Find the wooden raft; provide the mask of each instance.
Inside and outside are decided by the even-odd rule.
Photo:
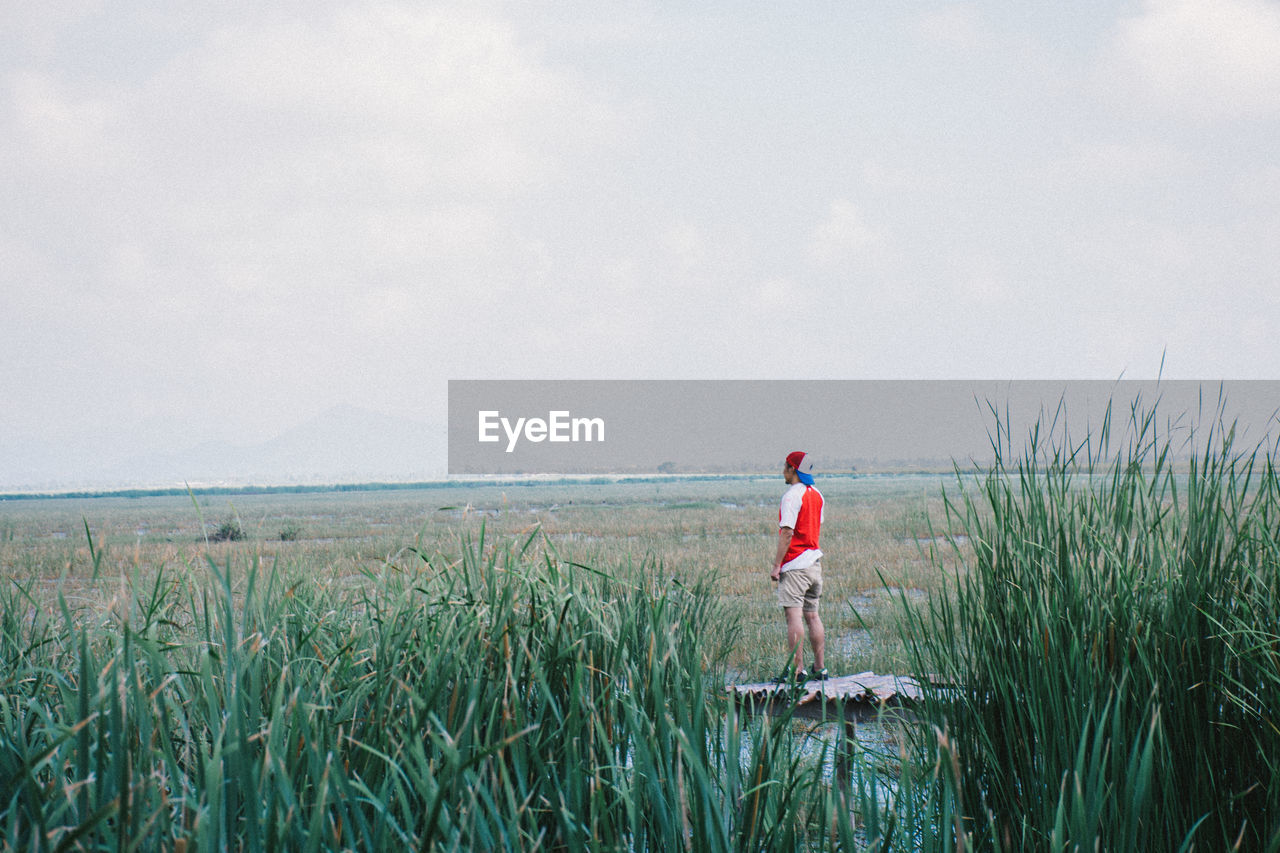
[[[757,713],[772,713],[794,704],[794,715],[802,718],[852,721],[874,718],[886,711],[909,707],[922,699],[921,685],[911,676],[879,675],[871,671],[853,675],[830,677],[822,681],[812,680],[791,688],[771,682],[730,685],[725,690],[732,693],[740,704]]]
[[[923,698],[919,681],[911,677],[865,673],[808,681],[801,686],[790,687],[771,682],[731,685],[725,688],[748,713],[775,714],[788,710],[796,717],[834,722],[840,726],[841,736],[834,752],[836,783],[846,788],[851,784],[853,763],[856,750],[856,721],[909,713],[912,706]]]

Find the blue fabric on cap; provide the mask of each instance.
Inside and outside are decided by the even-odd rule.
[[[810,474],[796,471],[796,476],[799,481],[807,486],[814,486],[814,477]]]

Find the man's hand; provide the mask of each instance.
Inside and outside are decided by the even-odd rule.
[[[775,565],[772,570],[770,574],[771,580],[776,582],[780,580],[781,571],[781,567]]]

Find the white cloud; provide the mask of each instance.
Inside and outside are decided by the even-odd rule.
[[[1271,116],[1280,111],[1280,4],[1272,0],[1146,0],[1140,13],[1119,23],[1114,47],[1119,73],[1132,76],[1140,92],[1155,99],[1160,106],[1183,113],[1210,118],[1234,118],[1244,116]]]
[[[0,91],[0,375],[4,389],[0,428],[59,421],[127,431],[140,412],[170,414],[255,435],[340,402],[419,415],[441,407],[446,376],[794,376],[779,318],[795,308],[806,318],[817,369],[837,375],[1115,374],[1113,362],[1173,340],[1206,352],[1205,372],[1255,371],[1275,362],[1276,289],[1280,180],[1274,151],[1279,0],[1131,2],[1091,15],[949,0],[894,10],[836,3],[819,20],[772,8],[748,15],[659,4],[621,11],[590,3],[517,5],[467,0],[190,4],[49,0],[1,12]],[[1118,304],[1131,328],[1114,328],[1088,319]],[[1225,128],[1205,119],[1247,119]]]
[[[41,47],[0,60],[0,182],[5,185],[0,287],[7,316],[0,327],[0,359],[13,368],[5,393],[14,410],[43,407],[40,417],[74,417],[77,398],[90,400],[102,419],[127,423],[136,414],[102,377],[120,377],[175,409],[209,413],[227,393],[238,402],[224,417],[276,427],[300,415],[318,394],[352,401],[368,386],[369,364],[402,383],[387,399],[402,400],[407,389],[475,364],[461,329],[481,318],[515,328],[529,320],[531,298],[517,291],[538,262],[533,249],[539,199],[611,143],[614,112],[599,90],[567,64],[555,62],[501,17],[466,5],[309,6],[304,16],[240,6],[223,10],[214,26],[156,23],[125,48],[98,36],[93,23],[42,19]],[[106,53],[67,58],[88,30]],[[158,45],[154,33],[184,35]]]
[[[3,122],[10,130],[2,144],[28,168],[49,168],[78,175],[98,171],[102,164],[121,152],[117,134],[123,106],[108,94],[91,95],[73,93],[45,74],[32,71],[17,71],[8,75],[4,82],[8,115]]]
[[[920,13],[916,21],[917,30],[923,39],[930,44],[946,48],[967,51],[979,49],[989,41],[989,34],[976,8],[970,3],[956,3]]]
[[[117,278],[118,240],[140,248],[153,266],[207,292],[235,282],[217,280],[220,269],[267,287],[296,291],[345,273],[363,287],[368,265],[405,280],[455,280],[482,263],[508,256],[513,204],[568,174],[611,135],[611,109],[578,75],[550,64],[503,20],[466,7],[343,6],[292,17],[270,12],[232,18],[166,57],[151,57],[130,80],[104,74],[66,84],[49,72],[18,69],[5,76],[3,152],[19,187],[8,204],[77,223],[87,257],[75,258],[66,245],[49,245],[52,265],[76,262],[91,275],[95,264]],[[64,188],[56,197],[47,192],[51,181]]]
[[[461,8],[382,5],[342,8],[328,16],[271,18],[224,27],[169,71],[156,98],[161,109],[196,98],[191,130],[228,136],[244,145],[289,146],[300,178],[350,175],[358,180],[373,179],[394,190],[446,189],[451,192],[516,192],[549,179],[611,133],[609,112],[584,81],[567,70],[552,67],[503,20]]]
[[[881,240],[881,234],[867,222],[858,206],[846,199],[835,199],[830,203],[826,218],[815,227],[810,237],[808,248],[809,261],[820,267],[835,268],[873,260],[875,247]]]
[[[1180,174],[1194,167],[1196,160],[1188,153],[1160,140],[1146,140],[1130,143],[1099,142],[1086,140],[1065,154],[1057,166],[1061,171],[1060,191],[1069,191],[1071,182],[1081,182],[1131,185],[1166,179],[1172,174]]]

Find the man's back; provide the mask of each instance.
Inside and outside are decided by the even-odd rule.
[[[782,499],[779,514],[779,527],[790,527],[794,531],[784,559],[784,565],[810,550],[820,550],[820,535],[824,502],[822,495],[815,487],[797,483],[789,487]]]

